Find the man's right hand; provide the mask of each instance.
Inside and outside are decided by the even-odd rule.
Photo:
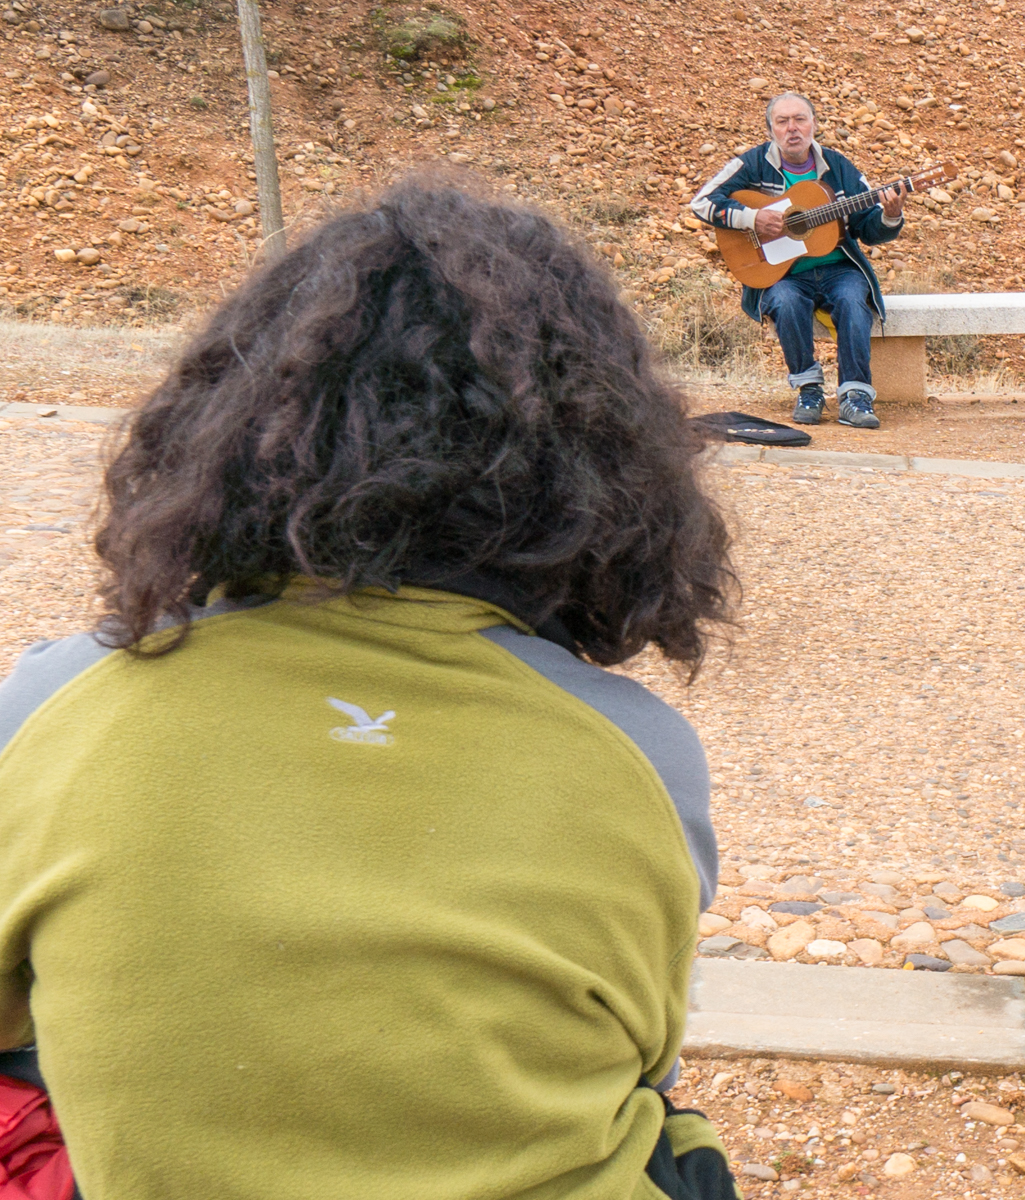
[[[771,241],[783,236],[786,230],[784,214],[778,210],[762,209],[757,210],[754,227],[756,233],[761,241]]]

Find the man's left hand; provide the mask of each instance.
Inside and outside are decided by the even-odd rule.
[[[905,199],[907,195],[907,190],[904,184],[900,184],[897,189],[889,188],[884,190],[880,195],[880,200],[884,214],[887,218],[894,219],[899,218],[902,214]]]

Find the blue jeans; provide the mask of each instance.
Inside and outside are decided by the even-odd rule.
[[[822,366],[815,358],[813,332],[814,310],[820,308],[831,314],[837,333],[838,370],[838,398],[853,389],[865,390],[875,400],[875,389],[871,386],[870,340],[874,311],[869,304],[869,283],[858,267],[847,263],[834,263],[794,275],[788,275],[764,291],[761,301],[761,314],[772,319],[789,371],[789,384],[793,388],[824,381]]]

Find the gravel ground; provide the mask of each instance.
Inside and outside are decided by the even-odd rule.
[[[887,1200],[943,1200],[985,1198],[1008,1200],[1025,1194],[1025,1096],[1020,1075],[985,1078],[894,1071],[848,1064],[775,1061],[761,1059],[685,1062],[680,1084],[672,1094],[678,1106],[699,1106],[721,1130],[745,1196],[763,1198],[800,1194],[814,1198],[859,1196],[878,1191]],[[991,1106],[996,1112],[979,1109],[980,1104]]]
[[[743,615],[730,653],[718,645],[692,689],[653,653],[640,656],[625,668],[687,714],[702,735],[715,781],[713,805],[723,853],[722,886],[704,927],[703,953],[901,967],[912,952],[953,971],[1005,973],[1025,958],[1024,933],[993,931],[992,922],[1025,921],[1025,844],[1021,805],[1025,657],[1020,614],[1025,592],[1025,485],[943,477],[738,464],[711,468],[711,480],[737,531],[737,561],[745,587]],[[722,1126],[748,1196],[884,1194],[895,1199],[1021,1196],[1025,1171],[1025,1098],[1020,1077],[957,1080],[833,1063],[754,1060],[688,1062],[676,1099],[700,1107]],[[0,676],[26,644],[88,626],[95,575],[86,535],[106,430],[87,424],[0,418]],[[969,1118],[961,1100],[979,1100],[1013,1111],[1018,1121],[995,1126]]]

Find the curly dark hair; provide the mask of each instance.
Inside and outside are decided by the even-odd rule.
[[[505,205],[450,181],[411,178],[370,205],[331,218],[282,260],[256,275],[223,303],[130,423],[127,441],[105,472],[109,507],[95,544],[108,572],[104,586],[109,644],[160,653],[187,636],[192,603],[220,584],[229,597],[278,592],[296,575],[316,578],[343,592],[477,576],[499,583],[533,625],[558,616],[579,651],[604,665],[620,662],[652,642],[694,670],[701,661],[709,623],[728,621],[732,583],[726,527],[694,472],[702,441],[687,423],[682,397],[656,376],[644,336],[604,270],[547,217],[526,207]],[[139,644],[167,616],[179,625],[175,639]]]

